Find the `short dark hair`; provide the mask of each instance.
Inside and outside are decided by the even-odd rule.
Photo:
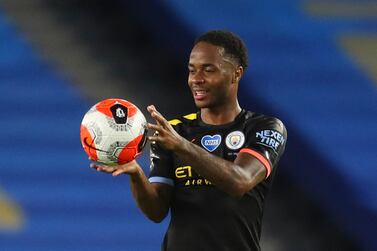
[[[248,54],[247,49],[244,43],[241,38],[237,35],[231,32],[222,30],[212,30],[203,34],[195,40],[194,45],[200,42],[206,42],[211,44],[217,46],[223,47],[225,51],[225,54],[229,55],[237,60],[240,65],[245,69],[247,68],[248,64]]]

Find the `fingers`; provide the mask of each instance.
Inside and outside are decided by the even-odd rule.
[[[163,129],[161,125],[157,125],[149,123],[147,125],[148,129],[152,129],[155,130],[155,134],[154,132],[153,136],[148,136],[148,140],[152,142],[154,144],[158,138],[159,135],[161,131],[162,132]]]
[[[116,170],[116,166],[109,166],[101,165],[96,163],[92,163],[91,162],[90,167],[97,170],[98,171],[109,173],[111,173],[115,171]]]
[[[154,142],[159,142],[160,140],[158,136],[149,136],[148,139],[150,141],[153,143]]]
[[[132,175],[137,173],[140,168],[140,167],[136,161],[134,159],[133,161],[120,165],[111,166],[103,165],[96,163],[92,163],[91,162],[90,167],[97,170],[98,171],[106,173],[111,173],[113,177],[114,176],[117,176],[121,174],[127,174]]]
[[[114,170],[116,171],[112,172],[112,176],[114,176],[114,177],[122,174],[126,172],[126,171],[122,169],[117,169],[119,170]]]
[[[150,112],[151,113],[154,109],[156,112],[156,109],[154,105],[149,105],[147,108],[148,112]]]
[[[148,123],[148,128],[151,129],[155,130],[156,132],[153,136],[149,136],[148,139],[153,145],[157,142],[167,149],[174,148],[176,144],[172,145],[172,141],[173,143],[177,142],[177,137],[179,141],[179,137],[174,133],[176,133],[173,128],[169,123],[156,109],[153,105],[151,105],[147,107],[147,109],[151,115],[156,121],[156,124],[154,124]]]
[[[159,124],[165,127],[168,123],[166,119],[162,116],[162,114],[158,112],[154,105],[151,105],[147,107],[148,112],[150,113],[152,117],[156,120],[157,124]]]
[[[147,125],[148,129],[152,129],[156,131],[162,131],[162,129],[163,129],[161,125],[157,125],[149,123]]]
[[[123,166],[112,166],[100,165],[95,163],[91,163],[90,166],[92,168],[97,170],[97,171],[106,173],[110,173],[114,176],[117,176],[124,173],[127,173],[128,169]]]

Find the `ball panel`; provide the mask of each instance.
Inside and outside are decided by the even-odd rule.
[[[92,136],[87,128],[83,125],[81,125],[80,130],[80,134],[81,142],[85,152],[86,152],[90,159],[97,161],[98,159],[97,152],[95,148],[94,138]]]
[[[143,114],[139,111],[138,112],[129,122],[130,126],[130,134],[134,135],[132,136],[133,138],[140,137],[140,136],[143,137],[143,136],[147,131],[147,123],[145,118]],[[146,144],[140,144],[140,146],[144,146]],[[141,151],[143,147],[139,147],[140,149]]]
[[[143,137],[143,135],[140,135],[128,143],[122,150],[118,156],[118,162],[119,164],[123,164],[131,161],[135,159],[141,152],[138,151],[138,146],[141,141]]]
[[[98,111],[103,114],[104,114],[109,117],[113,118],[113,116],[112,112],[110,108],[115,105],[118,104],[120,104],[124,106],[128,109],[128,112],[127,117],[129,118],[133,116],[137,113],[137,107],[131,103],[125,100],[121,99],[107,99],[100,102],[95,105],[97,111]]]
[[[110,133],[110,135],[103,136],[101,144],[97,146],[99,147],[97,148],[101,148],[97,150],[98,158],[98,162],[108,165],[111,164],[116,164],[117,162],[117,158],[114,154],[114,153],[116,149],[113,147],[115,142],[116,142],[116,140]]]
[[[82,125],[86,127],[89,132],[94,140],[94,144],[98,147],[96,148],[101,148],[103,137],[105,137],[110,134],[109,129],[108,131],[107,120],[108,118],[101,113],[97,112],[87,113],[84,117],[82,123]]]

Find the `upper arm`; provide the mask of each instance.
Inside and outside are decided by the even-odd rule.
[[[152,143],[150,151],[150,164],[149,181],[152,183],[162,183],[170,186],[174,186],[174,182],[173,163],[173,158],[171,153],[163,149],[156,143]]]
[[[155,183],[151,183],[152,186],[155,190],[166,209],[167,211],[170,207],[170,206],[172,191],[173,187],[169,185],[161,183],[157,183],[157,182]]]
[[[260,182],[264,180],[267,174],[267,170],[262,162],[256,158],[247,153],[243,152],[240,152],[234,162],[234,163],[242,169],[243,176],[244,176],[246,181],[245,184],[245,192],[249,190],[255,186]]]
[[[268,178],[276,166],[285,149],[287,134],[285,127],[281,121],[275,118],[265,118],[260,121],[252,128],[247,132],[245,145],[240,151],[234,163],[238,165],[242,170],[248,182],[249,190],[263,180]]]
[[[172,157],[170,153],[164,150],[155,143],[151,144],[151,148],[150,157],[151,163],[149,177],[149,181],[156,192],[159,198],[167,212],[170,207],[171,197],[172,192],[174,185],[174,177],[172,171],[172,161],[173,163]]]

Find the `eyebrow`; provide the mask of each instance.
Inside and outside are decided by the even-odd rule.
[[[216,66],[213,64],[207,63],[205,64],[199,65],[202,67]],[[194,65],[190,63],[189,62],[188,67],[194,67]]]

